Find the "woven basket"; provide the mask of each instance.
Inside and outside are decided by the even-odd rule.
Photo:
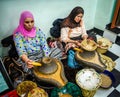
[[[97,52],[102,53],[102,54],[107,52],[108,50],[108,48],[106,49],[107,48],[97,47]]]
[[[100,56],[101,61],[106,65],[106,70],[111,71],[115,68],[116,64],[116,62],[115,62],[109,57],[105,55],[101,54],[99,54]]]
[[[31,81],[24,81],[20,83],[17,87],[17,92],[19,96],[26,95],[27,95],[28,92],[35,88],[37,88],[37,84],[35,82]]]
[[[92,51],[96,50],[97,46],[96,42],[92,40],[88,39],[84,39],[81,43],[81,47],[85,50],[88,51]]]
[[[97,41],[98,45],[97,50],[97,52],[102,53],[106,53],[108,49],[112,46],[112,42],[110,42],[110,40],[106,38],[99,38]]]
[[[98,89],[101,85],[102,82],[101,77],[94,69],[90,68],[85,68],[83,69],[78,72],[77,72],[75,80],[76,80],[76,82],[81,89],[82,91],[83,96],[86,97],[94,97],[95,94]]]
[[[30,91],[29,92],[27,97],[48,97],[48,93],[43,89],[38,87],[36,88],[35,88]]]

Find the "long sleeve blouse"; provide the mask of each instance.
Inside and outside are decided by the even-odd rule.
[[[47,56],[49,55],[50,51],[50,50],[46,41],[46,38],[44,34],[41,30],[39,30],[36,32],[36,36],[34,38],[26,37],[25,37],[21,34],[17,32],[14,36],[14,40],[15,44],[19,57],[20,57],[24,54],[28,54],[27,55],[35,53],[40,52],[40,50],[42,50],[44,55]]]
[[[81,36],[84,37],[82,36],[87,35],[86,30],[84,24],[80,27],[77,27],[73,28],[65,27],[61,28],[61,41],[65,42],[70,38]],[[70,29],[71,31],[69,34]]]

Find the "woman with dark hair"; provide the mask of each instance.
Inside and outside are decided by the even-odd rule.
[[[68,18],[67,16],[61,24],[61,37],[60,37],[62,42],[65,43],[65,48],[66,52],[72,47],[76,47],[80,46],[80,41],[81,39],[85,39],[88,38],[88,33],[87,35],[85,27],[82,17],[83,19],[84,12],[83,8],[78,6],[74,8],[68,16]]]

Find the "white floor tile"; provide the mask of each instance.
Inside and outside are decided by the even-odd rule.
[[[108,89],[101,89],[103,88],[98,89],[94,97],[106,97],[115,89],[112,87]]]
[[[117,35],[120,36],[120,34]]]
[[[120,46],[116,44],[113,44],[111,48],[107,49],[110,51],[120,57]]]
[[[120,83],[116,88],[116,91],[117,89],[120,93]]]
[[[119,57],[116,61],[115,59],[116,64],[115,69],[118,69],[116,70],[120,71],[120,59]]]
[[[105,30],[103,36],[104,37],[108,38],[110,41],[115,42],[117,35],[118,34],[113,33],[113,32],[106,29]]]

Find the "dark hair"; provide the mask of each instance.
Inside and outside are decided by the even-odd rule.
[[[71,12],[68,17],[72,20],[74,20],[74,19],[77,15],[81,13],[84,14],[84,9],[82,7],[78,6],[74,8]]]
[[[61,29],[63,27],[67,27],[74,28],[80,26],[80,23],[76,23],[74,19],[77,15],[81,13],[82,14],[84,14],[84,11],[82,7],[78,6],[74,8],[73,9],[70,13],[64,20],[61,24]]]

